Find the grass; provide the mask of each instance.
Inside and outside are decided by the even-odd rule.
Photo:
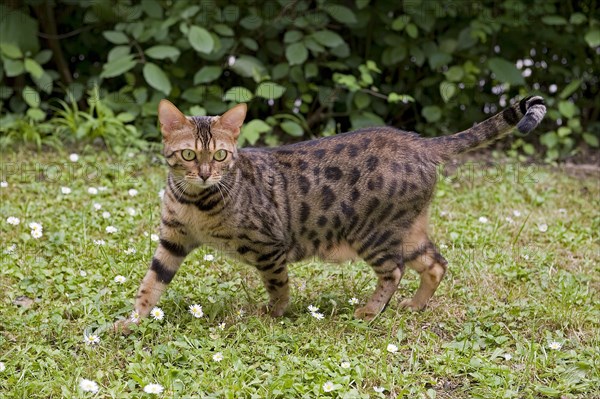
[[[374,274],[364,263],[332,265],[310,260],[291,267],[293,300],[286,317],[274,320],[257,314],[266,294],[253,270],[204,247],[189,257],[159,304],[166,314],[162,321],[147,319],[129,336],[114,335],[107,330],[111,322],[130,313],[135,293],[155,248],[151,235],[158,231],[160,195],[166,171],[157,157],[137,153],[117,159],[91,150],[74,163],[62,153],[33,153],[2,154],[2,179],[9,185],[0,189],[1,204],[0,327],[0,396],[8,398],[142,398],[147,384],[156,383],[165,387],[161,397],[178,398],[577,398],[600,398],[600,304],[599,187],[597,177],[571,177],[545,166],[526,167],[508,162],[493,168],[468,163],[440,182],[432,211],[432,234],[450,264],[448,274],[425,312],[413,313],[400,310],[397,301],[412,294],[418,285],[415,273],[408,272],[388,309],[370,325],[353,319],[352,297],[364,303],[374,288]],[[95,395],[79,388],[82,377],[100,385]],[[31,236],[30,222],[42,223],[44,235],[36,240]],[[205,316],[195,319],[187,310],[191,304],[202,304]],[[321,321],[311,316],[307,306],[316,305],[325,316]],[[84,335],[97,334],[101,341],[94,346],[84,343]],[[9,216],[20,218],[18,226],[6,223]],[[127,278],[121,285],[113,280],[118,274]],[[395,354],[386,350],[391,343],[399,348]],[[117,233],[106,233],[107,226],[115,226]],[[60,187],[68,187],[72,192],[63,195]],[[92,195],[89,187],[104,188]],[[221,362],[212,358],[221,352]]]

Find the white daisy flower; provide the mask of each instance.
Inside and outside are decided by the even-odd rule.
[[[94,244],[100,246],[101,246],[105,245],[105,241],[101,239],[97,239],[99,240],[93,240]]]
[[[383,393],[385,390],[385,388],[380,386],[374,386],[373,388],[375,392],[379,393]]]
[[[154,307],[150,312],[150,315],[156,320],[163,320],[164,317],[164,313],[162,309],[158,307]]]
[[[537,225],[539,231],[543,233],[547,232],[548,230],[548,225],[546,223],[542,223]]]
[[[150,237],[151,240],[155,242],[159,241],[159,236],[156,234],[151,234]]]
[[[398,347],[396,345],[392,344],[388,344],[386,350],[391,353],[396,353],[398,351]]]
[[[126,207],[126,212],[131,216],[135,216],[137,212],[136,211],[134,208],[130,207],[128,207],[127,209]]]
[[[351,363],[348,361],[344,361],[340,363],[340,367],[344,369],[349,369],[351,367]]]
[[[67,195],[71,193],[73,191],[68,187],[61,187],[61,192],[62,194]]]
[[[93,203],[93,208],[96,210],[100,210],[102,207],[102,205],[98,203]]]
[[[84,335],[84,342],[88,345],[92,346],[99,343],[100,342],[100,338],[99,336],[94,334],[89,334],[91,335]]]
[[[141,317],[138,311],[137,310],[133,310],[130,316],[130,320],[135,323],[139,322]]]
[[[15,225],[15,226],[20,224],[20,219],[16,217],[11,216],[6,219],[7,223],[11,225]]]
[[[197,304],[194,304],[189,306],[189,311],[195,318],[199,318],[203,317],[204,313],[203,312],[202,306]]]
[[[79,386],[85,392],[97,393],[99,389],[99,387],[97,383],[91,380],[85,379],[81,379]]]
[[[220,330],[224,330],[226,328],[226,324],[227,323],[223,322],[219,324],[218,327]]]
[[[349,298],[348,303],[351,305],[355,305],[359,304],[359,302],[358,298],[354,297],[350,299]]]
[[[6,366],[5,366],[4,362],[0,362],[0,372],[4,372],[6,370]]]
[[[553,350],[560,350],[562,348],[562,344],[561,343],[556,341],[553,341],[548,344],[548,347]]]
[[[323,384],[322,388],[324,392],[330,392],[334,390],[335,388],[335,387],[333,383],[334,382],[328,381]]]
[[[150,394],[160,394],[163,392],[164,388],[162,385],[158,384],[149,384],[144,387],[144,392]]]
[[[309,312],[314,313],[314,312],[318,312],[319,310],[319,308],[313,305],[309,305],[308,308]]]
[[[322,320],[324,318],[324,314],[323,314],[319,312],[311,312],[311,315],[318,320]]]
[[[521,215],[521,212],[518,210],[513,210],[513,216],[518,217],[522,216]]]
[[[89,187],[87,190],[87,191],[89,194],[96,195],[98,193],[98,189],[94,187]]]
[[[135,189],[129,189],[128,192],[128,194],[132,197],[136,196],[138,195],[138,191]]]
[[[73,153],[69,155],[69,160],[72,162],[77,162],[79,159],[79,155],[75,153]]]
[[[125,277],[121,275],[117,275],[116,277],[115,275],[114,281],[115,283],[122,284],[126,282],[126,277]]]
[[[110,234],[115,233],[119,230],[113,226],[107,226],[105,230],[106,230],[106,232]]]
[[[0,187],[2,188],[6,188],[8,187],[8,183],[5,181],[1,181],[0,183]]]
[[[106,211],[105,211],[102,213],[102,217],[105,219],[109,219],[111,216],[110,212]]]
[[[206,254],[203,259],[206,261],[214,261],[215,258],[214,255],[210,254]]]
[[[219,362],[223,360],[224,357],[223,356],[221,352],[216,352],[212,357],[213,361]]]
[[[481,216],[481,218],[480,216],[478,220],[480,223],[484,223],[484,224],[489,222],[489,221],[487,217]]]
[[[37,239],[38,238],[42,237],[43,233],[43,228],[41,224],[36,222],[33,222],[29,224],[29,226],[31,229],[31,233],[30,233],[32,237]]]
[[[128,255],[134,254],[138,251],[135,248],[131,247],[128,248],[123,252]]]

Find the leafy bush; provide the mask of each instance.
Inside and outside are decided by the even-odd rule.
[[[169,3],[157,0],[76,2],[59,0],[53,8],[49,2],[20,1],[18,7],[0,6],[3,18],[0,24],[3,85],[0,89],[2,113],[22,113],[38,121],[49,109],[49,100],[58,95],[80,101],[87,88],[100,85],[102,101],[124,122],[131,121],[146,139],[158,139],[155,119],[158,100],[168,97],[190,115],[219,114],[234,102],[253,102],[241,141],[253,145],[260,141],[271,144],[328,134],[369,125],[389,124],[428,135],[439,135],[463,129],[507,105],[511,97],[540,92],[547,100],[549,115],[541,140],[549,160],[571,155],[583,141],[597,148],[600,129],[597,62],[600,43],[600,26],[594,2],[552,1],[467,2],[406,0],[398,4],[381,0],[345,2],[280,0],[261,3],[246,0],[225,6],[184,0]],[[536,148],[521,138],[514,142],[529,154]]]

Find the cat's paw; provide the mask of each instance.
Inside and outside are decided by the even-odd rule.
[[[426,306],[426,304],[417,303],[413,298],[407,298],[409,299],[405,299],[400,302],[400,307],[408,309],[412,311],[422,311]]]
[[[131,330],[131,326],[135,324],[137,324],[129,319],[121,319],[123,320],[119,320],[113,324],[112,329],[113,332],[119,334],[125,335],[129,335],[132,331]]]
[[[380,310],[368,305],[366,305],[366,306],[358,308],[354,313],[354,317],[361,320],[370,321],[374,319],[380,312]]]
[[[286,307],[286,306],[267,304],[266,304],[262,306],[261,311],[262,314],[269,315],[274,318],[278,317],[282,317],[285,311]]]

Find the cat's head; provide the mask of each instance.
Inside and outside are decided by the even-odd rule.
[[[237,157],[237,151],[236,144],[247,110],[246,104],[238,104],[220,116],[204,117],[186,117],[177,107],[167,100],[161,100],[158,109],[158,115],[163,138],[164,154],[171,169],[173,176],[179,180],[185,181],[187,186],[202,188],[217,184],[231,169]]]

